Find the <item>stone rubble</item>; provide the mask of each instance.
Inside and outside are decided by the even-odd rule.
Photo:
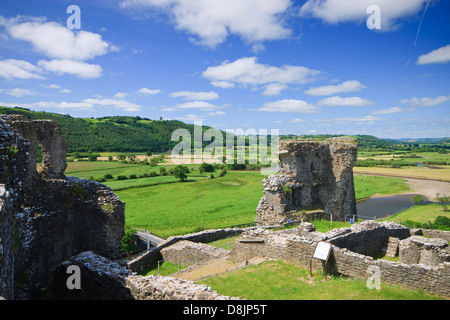
[[[344,215],[352,216],[357,214],[353,178],[353,166],[356,160],[357,152],[357,146],[356,139],[347,137],[329,138],[323,142],[296,140],[283,140],[279,142],[279,150],[280,170],[279,174],[269,176],[263,180],[264,194],[257,207],[256,226],[281,226],[290,220],[302,220],[302,212],[314,208],[321,208],[328,216],[332,215],[334,220],[344,220]]]

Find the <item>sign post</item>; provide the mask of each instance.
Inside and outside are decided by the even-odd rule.
[[[331,253],[332,245],[331,243],[325,241],[321,241],[316,244],[316,246],[313,255],[311,258],[310,263],[310,274],[312,277],[312,262],[313,258],[315,258],[321,260],[324,267],[324,270],[325,280],[327,276],[326,269],[326,265],[328,261],[330,253]]]

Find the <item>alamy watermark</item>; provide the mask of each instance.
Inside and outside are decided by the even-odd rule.
[[[75,265],[71,265],[67,268],[66,273],[71,275],[66,279],[66,285],[69,290],[80,290],[81,288],[81,272],[79,267]]]
[[[81,10],[79,6],[75,5],[70,5],[65,12],[72,15],[67,18],[66,25],[68,29],[81,29]]]
[[[370,265],[366,271],[370,276],[368,278],[366,282],[366,285],[368,289],[373,289],[380,290],[381,288],[381,271],[379,267],[374,265]]]
[[[270,168],[269,170],[276,169],[278,164],[278,153],[279,129],[270,129],[270,135],[267,129],[248,129],[244,131],[243,129],[228,129],[224,132],[217,129],[211,129],[204,130],[201,120],[194,123],[194,136],[186,129],[177,129],[172,133],[171,140],[180,142],[172,149],[171,155],[171,159],[174,164],[199,164],[203,163],[216,164],[254,165],[259,164]],[[204,142],[210,142],[207,146]]]
[[[367,8],[366,13],[370,15],[367,20],[366,23],[367,28],[371,30],[376,29],[378,30],[381,29],[381,10],[379,6],[377,5],[371,5]]]

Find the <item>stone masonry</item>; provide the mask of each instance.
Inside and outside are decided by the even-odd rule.
[[[331,138],[321,142],[319,141],[283,140],[279,142],[279,151],[280,169],[279,174],[270,176],[263,180],[264,194],[257,208],[256,226],[281,226],[289,220],[300,220],[303,211],[314,209],[323,209],[327,215],[333,215],[334,220],[343,220],[345,215],[353,216],[357,214],[353,178],[353,166],[356,160],[357,152],[357,146],[356,139],[345,137]]]
[[[52,286],[55,293],[62,299],[85,300],[241,300],[238,298],[223,296],[205,285],[198,285],[193,282],[170,277],[154,276],[140,276],[128,270],[125,265],[108,259],[90,252],[84,252],[59,265],[55,270],[53,277],[53,282]],[[82,286],[81,290],[68,290],[65,284],[67,277],[67,266],[75,265],[80,268],[82,276]]]
[[[97,182],[65,176],[67,146],[63,139],[60,126],[56,122],[48,120],[29,120],[22,116],[0,116],[0,295],[8,299],[32,299],[40,286],[45,286],[50,280],[54,268],[64,261],[75,255],[88,250],[112,259],[121,257],[121,240],[124,230],[124,203],[107,187]],[[42,148],[42,163],[38,169],[36,164],[37,144]]]
[[[366,221],[347,228],[336,229],[325,233],[317,232],[310,223],[303,223],[295,229],[275,231],[261,228],[251,230],[244,232],[231,251],[229,256],[234,262],[239,263],[258,257],[281,260],[306,268],[312,267],[314,273],[323,272],[322,261],[312,258],[316,246],[319,241],[326,241],[332,244],[332,250],[326,268],[328,274],[341,275],[366,280],[373,274],[370,270],[378,270],[381,283],[392,284],[415,290],[422,290],[429,293],[446,297],[450,297],[450,258],[447,241],[439,239],[428,239],[423,237],[411,236],[408,228],[389,222],[382,222]],[[371,256],[383,249],[392,237],[400,239],[400,252],[399,263],[382,259],[375,259]]]

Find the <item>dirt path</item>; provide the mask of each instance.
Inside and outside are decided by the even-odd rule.
[[[412,190],[427,197],[429,200],[434,201],[436,197],[436,193],[450,195],[450,183],[448,182],[428,180],[414,179],[409,179],[408,177],[407,181]]]
[[[245,267],[249,265],[257,265],[268,260],[267,258],[259,257],[255,257],[249,260],[242,263],[238,264],[232,261],[228,258],[228,254],[220,257],[206,261],[182,270],[169,276],[173,277],[188,280],[195,281],[203,279],[212,276],[220,275],[220,274],[240,269]]]

